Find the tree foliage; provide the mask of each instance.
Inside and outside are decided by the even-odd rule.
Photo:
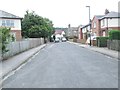
[[[0,31],[0,50],[2,51],[2,55],[3,54],[9,51],[7,48],[7,44],[11,41],[13,37],[12,36],[10,33],[10,28],[4,28],[6,27],[2,28],[1,26]]]
[[[34,13],[36,12],[32,12],[26,11],[26,15],[25,13],[23,20],[22,21],[22,35],[23,37],[34,38],[38,38],[42,37],[45,38],[51,36],[51,35],[53,31],[53,26],[52,21],[47,18],[44,18],[36,14]]]

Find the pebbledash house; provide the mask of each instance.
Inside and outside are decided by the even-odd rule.
[[[20,41],[22,39],[21,32],[21,22],[22,18],[20,17],[7,12],[0,10],[0,27],[6,27],[11,28],[11,29],[10,33],[14,36],[16,41]]]

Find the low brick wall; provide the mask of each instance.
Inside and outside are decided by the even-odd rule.
[[[71,42],[73,42],[73,39],[67,39]]]
[[[27,50],[38,46],[44,44],[44,39],[42,38],[29,38],[31,39],[27,39],[22,41],[12,42],[7,45],[7,49],[10,50],[8,52],[4,54],[2,58],[5,59],[6,59],[19,53],[23,52]]]
[[[107,44],[108,49],[119,51],[120,51],[120,40],[109,40],[108,39]]]
[[[86,39],[80,39],[80,43],[85,44],[86,43]]]
[[[80,39],[77,39],[77,43],[80,43]]]
[[[91,42],[93,46],[97,46],[97,41],[95,40],[91,40]]]

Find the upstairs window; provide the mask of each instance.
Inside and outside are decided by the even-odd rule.
[[[93,27],[96,28],[96,22],[94,22]]]
[[[105,22],[104,18],[101,22],[101,23],[102,28],[105,24]]]
[[[5,20],[2,20],[2,26],[5,26]]]
[[[6,26],[9,27],[10,27],[10,20],[6,20]]]
[[[14,20],[11,20],[11,27],[14,27]]]
[[[2,20],[2,26],[9,27],[14,27],[14,20]]]

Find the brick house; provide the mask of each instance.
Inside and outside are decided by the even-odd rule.
[[[91,23],[86,25],[81,25],[79,28],[79,39],[81,43],[85,43],[88,37],[89,37],[90,31]]]
[[[58,28],[60,27],[56,28],[58,27],[54,28],[56,33],[57,31],[59,33],[60,32],[61,34],[61,31],[65,31],[63,32],[67,35],[68,28]]]
[[[95,36],[102,36],[100,31],[101,29],[101,24],[100,19],[105,15],[95,15],[92,20],[91,23],[92,34]]]
[[[120,19],[120,13],[116,12],[111,12],[105,15],[100,19],[100,25],[101,23],[100,27],[101,25],[100,35],[103,36],[108,36],[109,29],[110,30],[116,30],[114,29],[119,30],[120,30],[120,23],[119,25],[120,21],[119,23]]]
[[[71,27],[70,23],[68,26],[68,32],[67,33],[69,34],[66,34],[70,37],[74,37],[74,36],[78,37],[78,31],[79,33],[78,28],[79,27]]]
[[[7,27],[11,28],[11,33],[15,38],[16,41],[20,41],[22,39],[21,32],[21,22],[22,18],[7,12],[0,10],[0,27]]]
[[[81,27],[84,25],[79,25],[78,28],[78,39],[80,40],[82,38],[82,34],[81,31],[82,33]]]
[[[91,30],[92,28],[92,34],[96,36],[108,36],[109,29],[110,30],[116,30],[114,29],[119,30],[120,30],[119,19],[120,21],[120,13],[116,12],[111,12],[105,15],[95,15],[93,18],[91,24],[92,22]]]

